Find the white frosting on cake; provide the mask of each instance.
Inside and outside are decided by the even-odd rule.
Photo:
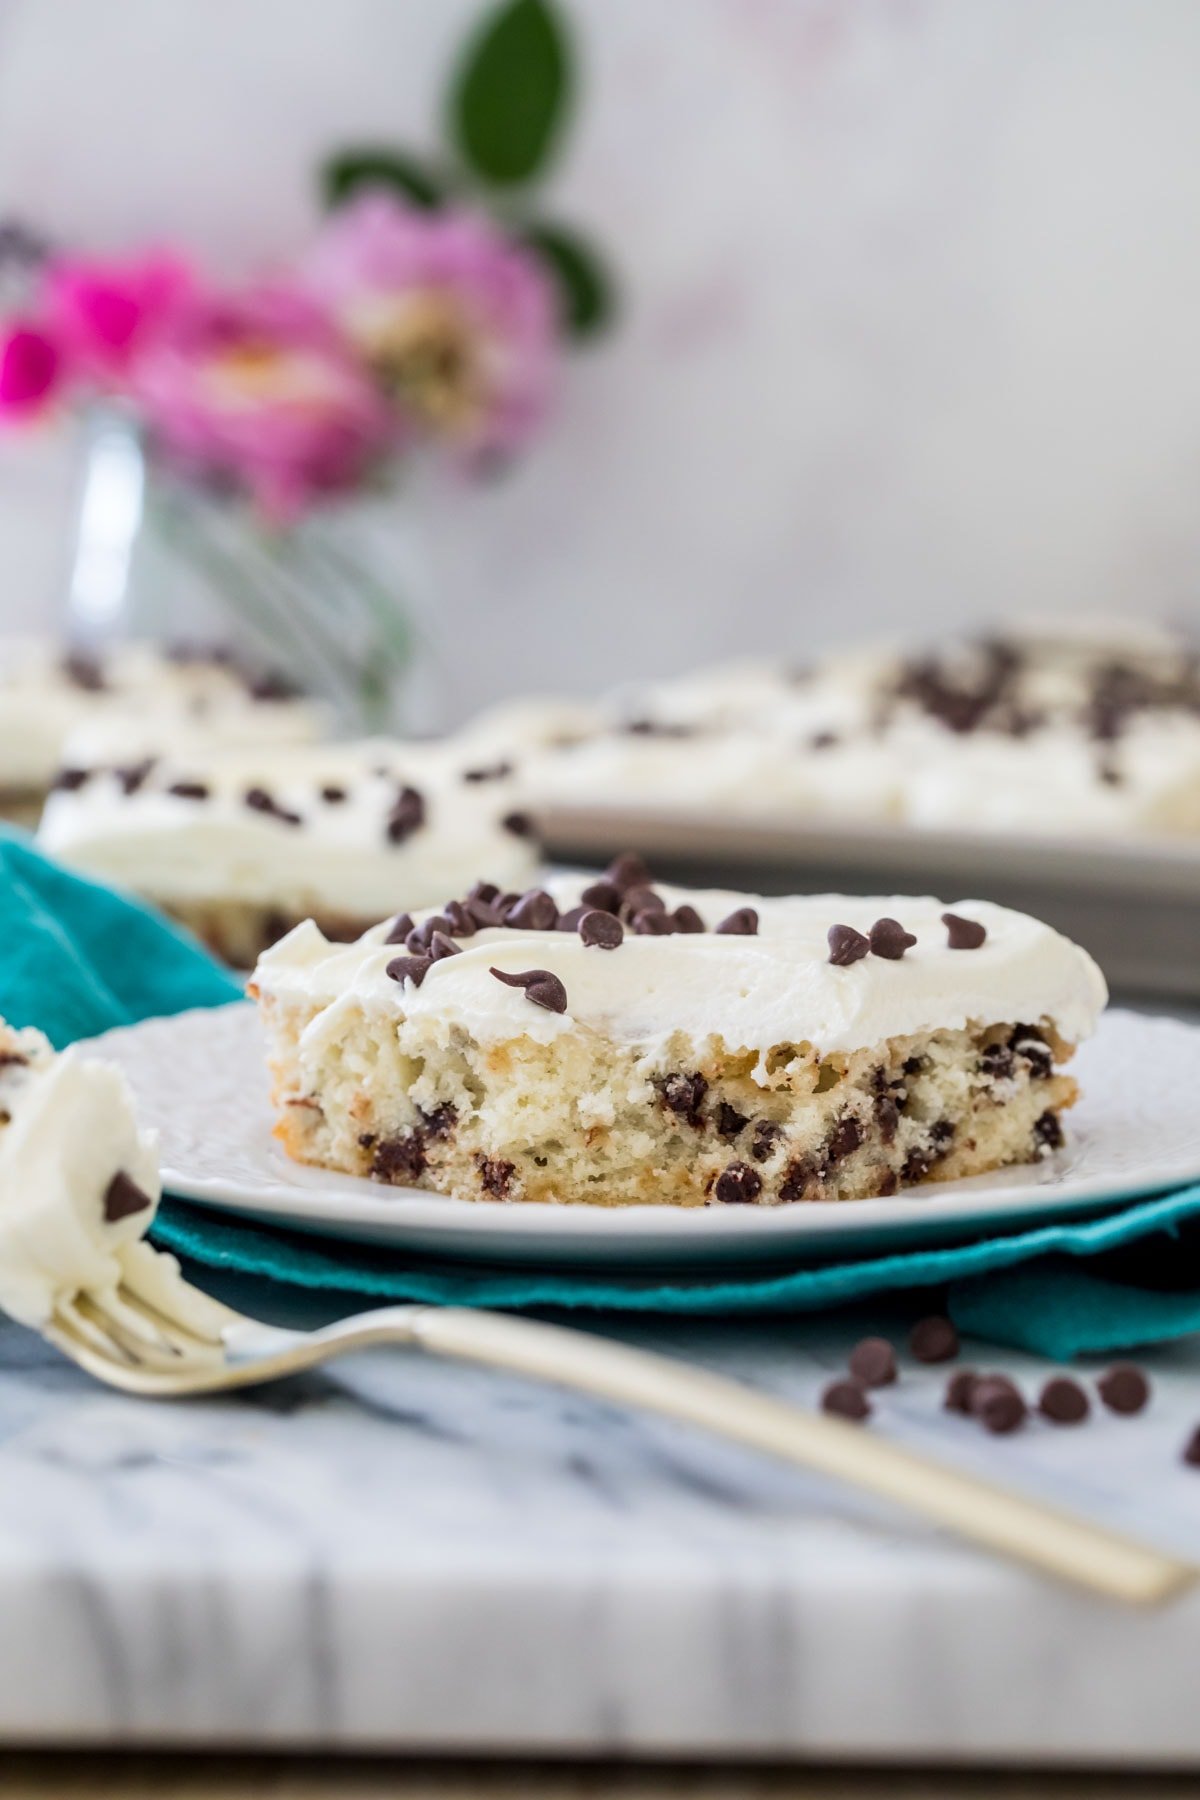
[[[100,766],[78,786],[51,794],[39,832],[40,847],[72,865],[166,903],[240,901],[296,912],[363,920],[433,902],[480,875],[508,886],[525,884],[535,864],[534,846],[502,823],[518,809],[509,779],[466,780],[458,757],[439,747],[400,746],[385,739],[277,750],[206,751],[196,746],[158,759],[131,793],[121,772]],[[415,789],[423,801],[423,819],[404,835],[389,836],[389,820],[404,787]],[[257,809],[245,797],[256,790],[269,797],[277,811]],[[179,786],[204,788],[203,797],[169,791]]]
[[[176,662],[148,643],[116,645],[91,662],[86,658],[72,662],[59,646],[33,639],[0,639],[0,789],[37,789],[47,787],[64,758],[64,748],[72,733],[82,726],[106,724],[116,730],[132,725],[140,737],[169,741],[178,727],[204,734],[211,743],[302,743],[327,734],[330,722],[326,710],[313,701],[294,699],[256,699],[238,671],[211,658]]]
[[[821,1053],[862,1048],[895,1037],[1002,1022],[1050,1022],[1072,1043],[1090,1034],[1107,997],[1103,976],[1087,953],[1035,918],[979,900],[947,903],[928,897],[761,897],[729,891],[692,891],[656,884],[668,907],[689,901],[709,928],[703,933],[626,937],[613,951],[585,945],[576,932],[489,929],[459,941],[460,953],[433,963],[419,986],[389,978],[386,967],[405,947],[385,944],[386,924],[349,946],[331,945],[311,922],[300,926],[261,958],[253,980],[260,995],[321,1009],[306,1030],[302,1052],[315,1055],[337,1042],[348,1013],[360,1007],[442,1022],[447,1033],[459,1027],[485,1045],[521,1035],[544,1041],[577,1028],[596,1029],[650,1057],[665,1056],[677,1035],[699,1045],[712,1037],[762,1060],[776,1044],[809,1043]],[[880,917],[896,918],[918,941],[899,961],[871,955],[846,967],[830,964],[827,932],[837,922],[865,932]],[[513,974],[543,968],[560,978],[568,995],[566,1013],[549,1012],[491,974],[492,966]],[[950,950],[941,914],[947,909],[986,926],[986,942],[976,950]],[[717,933],[713,927],[743,905],[759,913],[758,936]],[[547,885],[562,911],[573,907],[591,877],[554,878]]]
[[[127,1254],[150,1225],[160,1189],[154,1137],[138,1130],[126,1077],[112,1065],[85,1061],[75,1049],[56,1056],[41,1033],[34,1030],[14,1032],[0,1022],[0,1132],[0,1308],[30,1326],[44,1323],[58,1303],[83,1290],[112,1291],[124,1277]],[[105,1193],[117,1172],[125,1174],[148,1199],[145,1208],[109,1222],[105,1216]]]

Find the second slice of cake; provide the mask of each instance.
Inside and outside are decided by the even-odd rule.
[[[766,1204],[893,1195],[900,1187],[1039,1159],[1062,1144],[1061,1114],[1078,1090],[1061,1066],[1093,1027],[1107,996],[1102,976],[1088,954],[1036,919],[984,902],[828,897],[772,898],[654,886],[635,858],[621,858],[603,878],[561,878],[518,896],[481,884],[433,913],[376,927],[351,946],[333,944],[309,921],[260,959],[252,985],[267,1027],[280,1141],[296,1160],[467,1198],[620,1204]]]

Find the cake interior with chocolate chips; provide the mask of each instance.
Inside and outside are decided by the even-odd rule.
[[[267,1030],[278,1138],[295,1160],[467,1199],[627,1205],[775,1204],[888,1196],[916,1183],[966,1176],[1051,1155],[1063,1142],[1062,1116],[1078,1092],[1064,1065],[1107,999],[1102,975],[1085,952],[1038,920],[988,903],[925,898],[763,897],[655,885],[637,857],[621,857],[600,877],[562,876],[518,896],[483,882],[429,914],[399,917],[339,946],[306,921],[260,959],[251,986]]]

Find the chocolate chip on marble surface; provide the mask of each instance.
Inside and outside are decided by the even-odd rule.
[[[1185,1464],[1194,1467],[1200,1467],[1200,1425],[1198,1425],[1191,1434],[1183,1449],[1182,1458]]]
[[[410,979],[415,987],[420,987],[432,964],[432,957],[425,954],[409,954],[392,959],[386,966],[386,973],[389,978],[401,983]]]
[[[423,795],[416,789],[406,785],[400,791],[389,812],[386,823],[386,836],[390,842],[397,845],[403,842],[425,823],[426,809]]]
[[[514,973],[505,972],[493,966],[489,972],[505,985],[524,989],[527,997],[532,1003],[554,1013],[565,1013],[568,1005],[566,990],[560,979],[549,970],[535,969]]]
[[[1116,1363],[1101,1374],[1096,1383],[1097,1391],[1101,1400],[1109,1410],[1123,1416],[1134,1416],[1144,1409],[1150,1399],[1150,1383],[1142,1370],[1132,1363]]]
[[[1084,1389],[1079,1383],[1066,1376],[1057,1376],[1049,1379],[1042,1388],[1038,1402],[1038,1412],[1053,1424],[1068,1425],[1082,1422],[1089,1414],[1090,1402]]]
[[[513,772],[513,766],[511,762],[503,760],[491,765],[471,768],[463,771],[462,780],[467,783],[477,784],[505,778]]]
[[[509,928],[533,931],[554,931],[558,918],[558,908],[550,894],[541,889],[531,889],[522,894],[506,916],[505,923]]]
[[[945,1410],[960,1413],[965,1415],[970,1413],[974,1389],[980,1378],[975,1370],[966,1368],[957,1370],[949,1379],[944,1393],[943,1404]]]
[[[981,947],[987,936],[986,928],[981,924],[950,912],[946,912],[941,915],[942,922],[947,926],[947,939],[948,947],[953,950],[969,950]]]
[[[717,1178],[715,1186],[716,1199],[723,1204],[752,1204],[762,1192],[762,1177],[745,1162],[733,1162]]]
[[[624,938],[624,929],[619,920],[609,912],[595,909],[584,911],[578,922],[578,933],[584,946],[611,950],[619,946]]]
[[[910,1334],[909,1344],[912,1354],[919,1362],[931,1364],[951,1360],[958,1355],[960,1346],[959,1335],[952,1321],[944,1315],[929,1315],[915,1323]]]
[[[847,966],[865,958],[871,949],[868,937],[849,926],[841,923],[830,926],[827,936],[830,954],[828,960],[833,965],[842,967]]]
[[[199,781],[181,780],[170,785],[167,791],[174,796],[195,801],[204,801],[209,797],[210,789],[206,783]]]
[[[917,941],[915,936],[907,931],[897,920],[886,916],[876,921],[871,927],[868,938],[870,950],[875,955],[887,960],[899,960]]]
[[[706,929],[703,919],[696,909],[686,902],[675,908],[671,914],[675,928],[679,933],[692,934],[703,933]]]
[[[999,1435],[1006,1434],[1018,1428],[1026,1418],[1028,1409],[1020,1391],[1010,1379],[998,1374],[980,1376],[971,1391],[970,1412],[988,1431]]]
[[[109,1182],[103,1196],[103,1215],[106,1222],[113,1223],[147,1210],[152,1204],[151,1199],[137,1183],[124,1171],[118,1171]]]
[[[619,855],[610,863],[605,871],[605,878],[622,894],[631,887],[651,885],[652,879],[651,873],[644,859],[636,853],[627,852]]]
[[[384,944],[404,943],[407,938],[414,928],[414,922],[410,913],[405,912],[394,919],[384,940]]]
[[[894,1347],[889,1340],[878,1336],[870,1336],[859,1341],[851,1351],[848,1358],[848,1368],[853,1377],[867,1387],[878,1387],[893,1384],[897,1378],[897,1365]]]
[[[591,908],[608,912],[615,912],[620,905],[621,895],[620,889],[608,878],[602,878],[585,887],[581,893],[581,902]]]
[[[69,792],[79,790],[89,779],[92,771],[75,767],[65,767],[58,771],[51,785],[54,790]]]
[[[347,789],[339,784],[328,784],[321,787],[320,792],[321,799],[329,804],[342,804],[347,798]]]
[[[865,1421],[871,1414],[872,1408],[868,1396],[857,1382],[841,1378],[829,1384],[821,1394],[821,1410],[825,1413],[848,1421],[859,1422]]]
[[[531,838],[535,835],[533,822],[528,814],[518,811],[514,811],[505,815],[501,822],[504,829],[512,835],[522,838]]]
[[[757,936],[759,924],[759,915],[753,907],[742,907],[735,910],[715,927],[716,934]]]

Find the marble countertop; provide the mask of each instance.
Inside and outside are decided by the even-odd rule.
[[[1135,1614],[1010,1569],[879,1506],[689,1431],[490,1373],[400,1353],[366,1355],[323,1374],[221,1402],[141,1403],[99,1391],[30,1333],[0,1328],[0,1742],[297,1745],[426,1751],[1080,1761],[1200,1762],[1195,1670],[1200,1647],[1200,1591],[1158,1613]],[[946,1371],[912,1368],[881,1402],[877,1427],[1047,1490],[1069,1476],[1097,1515],[1138,1527],[1200,1559],[1200,1474],[1179,1465],[1179,1443],[1200,1410],[1200,1343],[1154,1353],[1155,1406],[1139,1420],[1102,1419],[1075,1434],[1040,1426],[999,1444],[938,1408]],[[866,1322],[844,1314],[829,1320],[624,1325],[629,1338],[700,1361],[808,1403]],[[1041,1365],[969,1345],[971,1356],[1033,1380]]]

